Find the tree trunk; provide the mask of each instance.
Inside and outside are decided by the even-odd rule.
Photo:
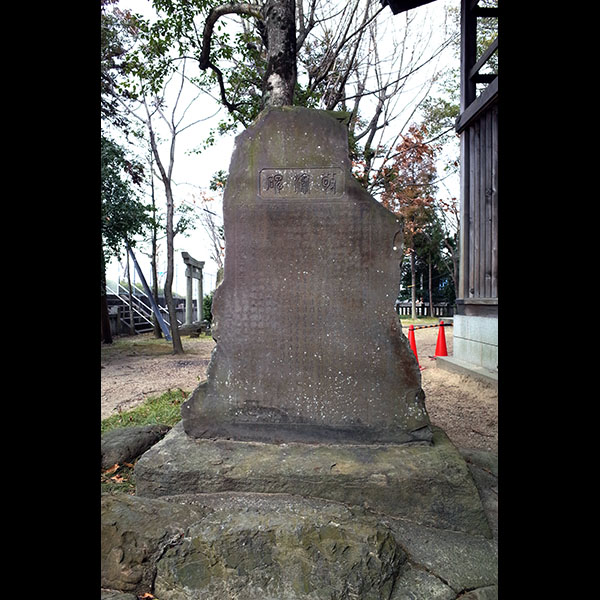
[[[454,285],[455,293],[456,294],[458,290],[459,272],[459,258],[456,252],[452,254],[453,270],[453,281]]]
[[[267,65],[263,84],[262,107],[292,105],[297,74],[296,53],[296,21],[295,0],[266,0],[262,8],[247,2],[228,2],[211,8],[204,25],[201,54],[199,60],[199,68],[203,70],[210,68],[215,72],[219,83],[221,100],[231,113],[237,112],[237,107],[229,102],[226,97],[222,72],[210,59],[210,43],[214,27],[219,18],[229,14],[241,14],[254,17],[257,21],[257,26],[267,51]]]
[[[157,306],[159,306],[158,289],[157,253],[157,236],[158,226],[156,218],[156,209],[154,187],[154,183],[152,151],[150,155],[151,171],[151,188],[152,210],[152,218],[153,222],[152,227],[152,240],[151,259],[152,281],[152,293]],[[157,319],[156,315],[153,314],[153,331],[155,339],[162,339],[162,331]]]
[[[450,273],[454,286],[455,291],[458,292],[458,283],[459,255],[459,251],[454,249],[454,248],[448,241],[444,241],[444,244],[450,256],[452,263],[452,270]]]
[[[263,87],[263,106],[277,106],[292,105],[297,74],[296,55],[295,0],[267,0],[264,5],[265,35],[265,40],[267,47],[267,65]]]
[[[172,292],[172,287],[174,276],[174,253],[173,234],[174,228],[173,221],[174,205],[172,193],[169,181],[169,185],[165,185],[167,200],[167,273],[164,290],[169,316],[174,354],[182,354],[184,353],[177,321],[176,307]]]
[[[156,140],[149,114],[147,124],[149,130],[151,146],[154,158],[159,169],[165,192],[167,203],[166,235],[167,241],[167,274],[164,289],[165,298],[169,317],[173,348],[174,354],[182,354],[184,353],[177,321],[176,307],[174,301],[172,293],[172,287],[174,275],[174,247],[173,243],[174,233],[174,202],[171,184],[171,175],[173,164],[175,148],[175,132],[172,133],[170,152],[169,173],[166,172],[158,151]]]
[[[159,306],[159,296],[157,267],[156,256],[156,248],[154,240],[153,241],[152,255],[151,262],[152,276],[153,280],[152,287],[152,293],[155,300],[157,306]],[[154,338],[159,339],[163,337],[161,328],[156,316],[153,313],[153,330]]]
[[[132,287],[131,282],[130,261],[129,254],[127,254],[127,274],[128,288],[129,310],[129,327],[130,335],[135,335],[135,330],[134,317],[133,306]]]
[[[108,312],[106,292],[106,269],[104,253],[101,249],[101,338],[103,343],[110,344],[113,342],[110,325],[110,321]]]
[[[433,307],[432,284],[432,267],[431,252],[428,256],[429,275],[428,279],[429,295],[429,316],[432,317],[434,316],[433,311]]]
[[[416,273],[415,266],[414,249],[410,247],[410,257],[411,279],[411,292],[412,314],[412,319],[417,319],[416,306]]]

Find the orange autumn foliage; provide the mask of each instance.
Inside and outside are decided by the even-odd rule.
[[[412,124],[409,128],[408,133],[402,136],[401,142],[395,148],[396,152],[389,163],[383,169],[384,190],[381,196],[383,205],[403,219],[404,223],[404,233],[407,246],[411,248],[413,236],[423,230],[429,219],[435,203],[433,196],[436,190],[434,182],[438,173],[435,164],[436,147],[424,141],[426,131],[425,127]]]

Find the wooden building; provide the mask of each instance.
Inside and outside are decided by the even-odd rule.
[[[438,361],[438,365],[451,369],[464,370],[492,381],[497,381],[498,353],[498,73],[489,70],[490,59],[498,50],[498,37],[482,52],[478,53],[476,44],[478,19],[486,17],[498,17],[498,8],[485,7],[481,0],[455,0],[461,7],[461,79],[460,114],[456,122],[456,130],[461,139],[460,232],[460,264],[453,337],[453,356]],[[436,0],[381,0],[395,14],[427,4]]]

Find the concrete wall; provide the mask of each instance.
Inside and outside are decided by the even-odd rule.
[[[496,372],[498,367],[498,318],[486,317],[454,315],[453,328],[453,356],[457,359]]]

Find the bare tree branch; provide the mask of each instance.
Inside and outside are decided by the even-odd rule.
[[[247,125],[238,109],[238,106],[228,101],[225,88],[223,75],[220,69],[213,63],[209,62],[208,66],[212,69],[216,76],[218,81],[221,98],[222,103],[223,103],[231,114],[237,113],[237,117],[244,126],[247,127]]]
[[[252,16],[261,21],[263,20],[262,12],[257,6],[247,3],[228,3],[212,8],[209,13],[206,20],[203,32],[202,41],[202,47],[199,65],[202,70],[206,70],[209,67],[214,70],[214,65],[210,63],[210,44],[214,27],[218,19],[223,16],[229,14],[234,14]]]
[[[304,1],[300,0],[297,2],[298,22],[298,30],[297,43],[296,47],[298,52],[302,47],[308,35],[316,24],[315,17],[315,12],[316,0],[311,0],[308,19],[305,25],[303,3]]]
[[[222,71],[210,60],[210,45],[214,27],[219,18],[229,14],[245,15],[255,17],[261,24],[263,20],[262,12],[258,6],[249,3],[244,2],[240,3],[228,3],[212,8],[207,17],[204,27],[202,37],[202,47],[199,62],[199,68],[202,70],[209,68],[213,71],[217,79],[222,103],[225,105],[230,114],[236,115],[245,128],[247,124],[241,116],[238,105],[231,103],[227,98],[223,75]]]
[[[452,37],[446,41],[429,57],[423,62],[417,65],[409,71],[401,75],[396,79],[387,83],[387,87],[398,83],[405,80],[425,66],[435,58],[453,42]],[[343,100],[351,100],[360,97],[379,94],[383,88],[380,87],[370,91],[364,91],[351,96],[346,96]]]

